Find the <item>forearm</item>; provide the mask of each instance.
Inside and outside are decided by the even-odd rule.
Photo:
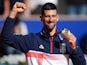
[[[26,46],[24,40],[25,42],[24,37],[25,36],[19,35],[14,35],[13,32],[13,28],[15,20],[16,15],[20,12],[23,12],[24,11],[24,7],[25,7],[24,3],[16,2],[18,3],[14,3],[16,4],[14,5],[12,10],[6,20],[3,27],[1,34],[1,38],[3,42],[19,50],[23,52],[24,52],[28,51],[26,50]],[[21,43],[22,43],[22,44],[21,45]]]
[[[20,12],[23,12],[25,9],[25,7],[24,3],[16,2],[11,11],[5,22],[4,26],[3,27],[2,34],[5,35],[3,34],[7,35],[10,35],[12,32],[15,20],[16,15]]]
[[[84,57],[83,53],[80,48],[81,47],[77,47],[77,48],[72,50],[72,54],[70,56],[74,65],[86,65],[86,61]]]
[[[13,27],[15,19],[14,19],[7,17],[7,18],[4,24],[1,35],[3,36],[1,37],[8,37],[12,35],[13,33]]]

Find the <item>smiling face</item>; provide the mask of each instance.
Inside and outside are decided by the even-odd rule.
[[[41,21],[43,22],[44,26],[45,29],[49,31],[51,31],[56,28],[56,24],[58,20],[57,10],[55,9],[51,10],[44,10],[44,15],[41,16]]]

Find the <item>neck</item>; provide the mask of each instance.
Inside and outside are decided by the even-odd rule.
[[[54,35],[56,31],[56,27],[51,31],[49,32],[50,36],[53,36]]]
[[[55,34],[56,30],[56,26],[50,31],[46,29],[45,28],[46,32],[47,32],[51,35],[49,36],[53,36]]]

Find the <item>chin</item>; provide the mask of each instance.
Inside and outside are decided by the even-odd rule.
[[[46,28],[50,31],[51,31],[55,28]]]
[[[55,27],[56,26],[52,26],[47,28],[50,30],[53,30]]]

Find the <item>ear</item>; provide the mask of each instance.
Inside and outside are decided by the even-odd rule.
[[[40,20],[43,21],[42,16],[41,14],[40,16]]]

